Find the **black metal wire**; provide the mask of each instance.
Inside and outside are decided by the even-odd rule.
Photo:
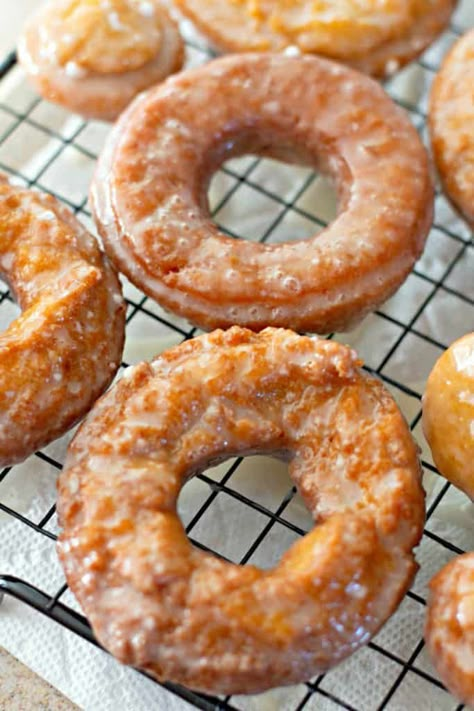
[[[67,588],[64,584],[56,595],[52,597],[30,584],[13,576],[0,576],[0,595],[4,594],[21,601],[52,620],[60,624],[97,647],[103,649],[96,639],[85,617],[58,601]],[[167,682],[161,684],[168,690],[205,711],[214,711],[218,709],[233,710],[235,707],[220,700],[203,694],[198,694],[177,684]],[[143,675],[153,679],[147,674],[138,670]]]
[[[415,267],[413,273],[433,288],[407,323],[380,310],[376,312],[378,318],[385,320],[400,330],[399,336],[376,368],[366,368],[369,372],[374,372],[388,385],[397,389],[418,403],[418,411],[411,423],[411,429],[417,427],[421,414],[421,393],[391,377],[383,370],[409,333],[442,350],[448,345],[415,327],[417,320],[438,292],[443,291],[472,306],[474,302],[469,296],[445,284],[447,278],[472,243],[445,226],[435,223],[434,227],[459,247],[440,279],[435,279]],[[202,543],[189,535],[218,496],[230,497],[266,518],[262,529],[241,559],[241,563],[247,562],[277,523],[295,534],[303,536],[306,531],[285,518],[285,511],[296,492],[295,487],[290,487],[276,510],[272,511],[238,491],[232,484],[232,478],[242,460],[237,458],[218,481],[203,473],[197,477],[210,488],[209,494],[189,522],[186,529],[193,544],[204,550],[210,550]],[[0,146],[4,144],[21,124],[28,125],[61,143],[32,179],[22,175],[0,161],[0,169],[24,179],[28,185],[36,185],[66,203],[77,213],[90,217],[85,198],[78,204],[42,185],[41,179],[69,144],[86,158],[96,160],[96,154],[76,142],[86,125],[82,122],[68,138],[36,120],[31,114],[41,101],[35,98],[24,112],[0,102],[0,109],[10,116],[13,122],[0,137]],[[47,594],[26,581],[10,576],[0,576],[0,599],[5,594],[21,601],[100,648],[86,619],[60,601],[68,587],[64,583],[53,595]],[[307,220],[318,228],[325,227],[327,222],[295,204],[316,177],[312,174],[305,179],[291,201],[286,200],[254,179],[253,174],[261,160],[255,158],[241,175],[228,165],[221,168],[222,172],[236,181],[214,208],[215,215],[229,202],[242,184],[274,202],[279,210],[259,240],[264,243],[290,211]],[[368,646],[374,654],[381,655],[398,666],[400,671],[376,711],[384,711],[409,671],[439,688],[444,688],[437,679],[415,665],[424,643],[420,640],[406,661],[373,640]],[[184,328],[173,323],[166,314],[156,313],[147,306],[148,299],[144,297],[137,302],[129,297],[127,323],[131,323],[139,314],[175,333],[178,340],[192,338],[196,331],[195,327]],[[55,505],[50,506],[39,521],[34,521],[0,501],[0,511],[47,539],[55,541],[57,535],[48,527],[53,526],[56,512]],[[165,683],[165,688],[201,709],[238,709],[231,702],[230,696],[224,700],[196,693],[175,684]],[[295,702],[294,711],[300,711],[314,698],[329,699],[333,704],[350,711],[361,711],[321,686],[325,679],[323,673],[315,681],[307,683],[305,697]],[[425,124],[426,114],[418,105],[403,100],[395,99],[399,104],[408,110],[421,130]],[[455,554],[463,552],[460,548],[425,527],[424,536]],[[449,484],[445,484],[427,510],[427,524],[449,489]],[[16,56],[11,52],[0,65],[0,80],[16,66]],[[61,469],[61,463],[44,452],[38,452],[36,456],[55,470]],[[411,589],[406,596],[421,606],[426,606],[426,599]],[[423,69],[432,73],[438,68],[422,58],[418,63]],[[187,42],[193,49],[209,57],[209,51],[195,42]],[[0,484],[10,475],[12,468],[5,468],[0,474]],[[0,290],[0,303],[6,299],[11,300],[10,292]],[[436,473],[436,469],[428,462],[421,462],[426,470]],[[237,238],[225,225],[220,225],[223,230]],[[457,35],[462,30],[452,27],[453,33]]]
[[[17,63],[16,53],[13,51],[7,55],[5,59],[1,62],[0,67],[0,79],[3,79],[6,75],[13,67]]]

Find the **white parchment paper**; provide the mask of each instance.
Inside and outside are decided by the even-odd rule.
[[[370,367],[377,369],[394,384],[388,385],[418,439],[424,461],[433,463],[419,424],[420,400],[428,373],[445,345],[474,327],[474,309],[455,294],[474,296],[474,263],[470,232],[441,194],[436,201],[436,222],[416,269],[394,297],[353,332],[335,337],[355,347]],[[7,598],[0,607],[0,644],[85,709],[148,711],[155,708],[184,709],[188,704],[24,605]],[[0,138],[0,164],[19,184],[29,180],[83,209],[78,215],[93,230],[87,211],[87,193],[96,155],[100,150],[109,127],[84,121],[44,102],[38,102],[17,68],[0,85]],[[316,230],[308,215],[330,220],[334,213],[334,194],[325,180],[319,177],[303,190],[309,171],[264,161],[252,169],[253,158],[246,157],[230,162],[231,174],[218,172],[210,188],[210,205],[218,208],[215,220],[241,237],[258,240],[275,220],[283,206],[271,194],[286,202],[294,201],[300,212],[286,209],[271,231],[269,241],[305,238]],[[304,708],[332,711],[338,707],[331,696],[362,711],[375,711],[394,685],[398,687],[385,708],[394,711],[456,710],[457,700],[412,670],[402,676],[402,665],[373,648],[365,648],[324,677]],[[17,575],[53,595],[65,580],[52,541],[0,511],[0,574]],[[192,537],[234,560],[240,561],[269,520],[231,496],[219,494],[192,530]],[[125,293],[130,302],[124,361],[133,364],[179,342],[189,325],[166,313],[124,280]],[[0,483],[0,502],[38,524],[55,501],[56,466],[35,456],[12,469]],[[247,458],[233,473],[226,486],[273,511],[292,490],[285,465],[265,458]],[[403,663],[412,658],[422,638],[425,609],[416,599],[407,597],[374,641]],[[427,523],[427,531],[465,550],[474,549],[474,510],[462,494],[450,488]],[[432,72],[414,63],[387,83],[391,95],[425,111]],[[253,697],[235,697],[230,701],[236,708],[263,711],[296,708],[309,692],[305,684]],[[455,554],[435,539],[425,536],[417,554],[421,567],[412,590],[425,599],[429,578]],[[250,562],[268,568],[295,539],[296,534],[277,523],[252,554]],[[212,486],[196,478],[186,485],[179,500],[183,522],[189,523],[212,491]],[[312,520],[297,495],[284,510],[281,517],[307,530]],[[186,21],[182,29],[193,44],[188,51],[189,66],[206,60],[201,40]],[[456,36],[448,32],[426,54],[426,62],[435,66]],[[430,507],[445,483],[426,467],[424,482]],[[456,26],[468,28],[474,24],[474,3],[465,0],[455,15]],[[438,678],[423,648],[412,659],[412,667],[434,678]],[[43,450],[52,460],[62,462],[71,433]],[[0,303],[0,328],[4,328],[18,312],[8,300]],[[232,463],[228,462],[206,473],[218,482]],[[464,248],[462,256],[443,281],[447,289],[435,285]],[[77,603],[69,591],[60,600],[78,610]],[[423,116],[413,110],[411,118],[422,131]],[[56,534],[58,525],[54,515],[45,528]],[[250,169],[249,184],[237,186],[240,177]],[[252,189],[251,181],[266,188],[266,195]],[[157,315],[164,320],[155,322],[149,314]],[[65,148],[60,138],[70,141]]]

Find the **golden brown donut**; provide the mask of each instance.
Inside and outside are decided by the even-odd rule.
[[[295,0],[291,2],[283,0],[176,0],[176,4],[215,45],[222,50],[235,52],[288,50],[321,55],[343,62],[365,73],[380,77],[390,75],[415,58],[445,29],[456,4],[456,0],[320,0]]]
[[[445,59],[434,81],[430,100],[429,121],[433,150],[439,174],[447,194],[454,204],[470,223],[474,226],[474,28],[457,41]]]
[[[474,501],[474,332],[455,341],[436,363],[429,377],[423,401],[423,426],[426,438],[431,448],[434,461],[440,472],[453,484],[464,491]]]
[[[181,68],[184,54],[183,43],[176,23],[160,0],[50,0],[33,15],[26,25],[18,45],[19,59],[37,90],[43,97],[90,118],[114,120],[135,95]]]
[[[12,186],[0,175],[0,274],[9,284],[22,310],[21,314],[0,336],[0,466],[9,465],[24,459],[38,449],[64,433],[88,411],[95,400],[108,386],[120,365],[124,339],[125,306],[118,279],[94,239],[70,212],[50,196]]]
[[[405,113],[393,103],[378,84],[353,70],[315,57],[293,58],[275,54],[246,54],[219,59],[197,69],[181,73],[136,100],[111,131],[101,156],[91,191],[93,211],[107,253],[120,271],[163,306],[207,330],[236,324],[258,330],[268,325],[322,333],[350,328],[394,292],[405,279],[422,250],[432,219],[432,188],[425,149]],[[309,240],[279,244],[260,244],[231,238],[220,232],[208,213],[207,187],[212,174],[228,157],[251,152],[318,167],[335,180],[339,198],[339,216],[326,230]]]
[[[85,611],[100,642],[121,661],[147,670],[159,679],[168,679],[202,690],[228,694],[261,691],[269,687],[302,681],[342,660],[370,639],[399,604],[417,571],[412,549],[419,543],[424,521],[424,502],[416,444],[393,399],[379,381],[363,372],[354,352],[338,343],[299,336],[290,331],[268,328],[258,334],[235,326],[227,332],[217,331],[182,344],[125,372],[124,377],[96,404],[69,447],[64,470],[60,476],[58,510],[62,529],[58,550],[70,586]],[[191,546],[176,512],[178,495],[187,478],[217,461],[252,453],[266,453],[289,460],[289,472],[318,525],[289,549],[276,567],[268,571],[228,563]]]
[[[429,602],[425,636],[429,652],[442,680],[451,692],[468,705],[474,705],[474,553],[469,553],[454,559],[437,574],[430,583],[431,597]]]

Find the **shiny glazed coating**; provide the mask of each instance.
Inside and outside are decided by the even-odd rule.
[[[0,183],[0,275],[8,282],[23,312],[0,336],[0,466],[9,465],[24,459],[38,449],[63,434],[89,410],[95,400],[108,386],[120,365],[124,339],[125,306],[117,277],[94,239],[68,210],[51,197],[36,192],[15,188],[2,175]]]
[[[419,541],[424,523],[424,503],[416,445],[394,401],[379,381],[363,373],[354,352],[338,343],[299,336],[290,331],[268,328],[258,334],[235,326],[227,332],[217,331],[179,345],[151,361],[129,369],[121,380],[96,404],[71,444],[59,483],[60,555],[68,580],[102,644],[123,662],[138,666],[158,677],[216,693],[258,692],[273,686],[299,682],[337,663],[368,641],[399,604],[417,569],[412,551]],[[270,453],[288,460],[292,478],[318,525],[288,550],[276,567],[265,572],[251,565],[237,567],[191,546],[175,510],[180,490],[188,478],[216,461],[251,453]]]
[[[464,491],[474,501],[474,332],[454,342],[436,363],[429,377],[423,400],[423,426],[426,438],[431,448],[434,461],[439,470],[451,483]]]
[[[176,23],[160,0],[49,0],[29,20],[20,39],[18,49],[19,59],[39,93],[50,100],[88,117],[113,121],[137,94],[181,68],[184,54],[183,43]]]
[[[444,684],[460,699],[468,705],[474,705],[474,554],[470,553],[456,558],[441,570],[430,583],[431,597],[429,602],[425,636],[429,652]]]
[[[457,41],[445,59],[440,71],[434,80],[430,103],[429,119],[433,151],[439,173],[448,196],[469,222],[474,226],[474,28]]]
[[[221,58],[195,70],[184,72],[136,99],[113,128],[100,159],[91,192],[94,215],[107,252],[116,266],[135,284],[162,305],[207,330],[236,324],[258,330],[268,325],[322,333],[349,328],[388,297],[399,287],[421,253],[432,218],[432,190],[425,149],[408,119],[375,82],[352,70],[316,57],[292,58],[274,54],[251,54]],[[229,157],[250,152],[317,167],[333,177],[338,191],[340,215],[326,230],[309,240],[276,244],[258,244],[225,236],[210,218],[206,192],[213,172]]]
[[[317,54],[346,63],[363,72],[380,77],[392,74],[405,64],[418,56],[446,27],[456,4],[455,0],[335,0],[241,0],[176,0],[177,6],[221,49],[234,52],[259,51],[279,51],[289,47],[294,51]]]

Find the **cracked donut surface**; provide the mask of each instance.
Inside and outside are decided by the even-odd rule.
[[[470,224],[474,227],[474,29],[467,33],[456,42],[444,60],[440,70],[434,80],[430,98],[429,121],[432,145],[438,171],[447,195]]]
[[[423,399],[423,429],[433,455],[434,462],[443,476],[474,500],[474,332],[464,336],[453,343],[437,361],[430,374]]]
[[[18,45],[19,59],[37,90],[43,97],[90,118],[114,120],[137,94],[181,68],[184,54],[183,43],[176,23],[160,0],[51,0],[36,12],[26,24]]]
[[[423,400],[423,428],[436,465],[443,476],[474,500],[474,332],[455,341],[437,361],[429,376]],[[428,650],[442,680],[454,694],[468,704],[474,704],[474,553],[468,553],[453,560],[430,581],[430,596],[425,633]]]
[[[124,339],[125,305],[117,277],[94,239],[68,210],[52,197],[11,186],[4,177],[0,175],[0,274],[9,284],[23,312],[0,336],[0,466],[10,465],[24,459],[38,449],[63,434],[89,410],[95,400],[108,386],[120,365]]]
[[[432,219],[433,196],[426,152],[406,114],[396,106],[376,82],[348,68],[315,57],[293,58],[272,54],[251,54],[221,58],[197,69],[181,73],[136,100],[113,127],[100,158],[91,191],[92,210],[109,258],[134,284],[165,307],[207,330],[236,324],[257,330],[270,326],[320,333],[349,329],[391,295],[405,279],[422,250]],[[261,244],[229,237],[219,230],[209,214],[206,189],[214,171],[228,158],[246,153],[265,155],[318,168],[334,179],[339,199],[339,216],[324,230],[310,239],[278,244]]]
[[[342,660],[371,638],[397,606],[410,585],[417,567],[412,553],[424,529],[424,501],[416,446],[397,406],[381,382],[363,372],[354,351],[334,342],[299,336],[290,331],[268,328],[259,334],[235,327],[195,338],[125,372],[124,377],[97,403],[71,443],[59,484],[58,510],[62,529],[58,546],[68,583],[84,609],[100,642],[123,662],[141,667],[157,677],[215,693],[258,692],[270,687],[302,681]],[[289,473],[318,525],[288,550],[276,567],[265,572],[251,565],[240,567],[191,546],[176,511],[178,495],[187,478],[217,461],[252,453],[272,454],[289,460]]]
[[[363,72],[381,77],[392,74],[405,64],[418,56],[445,29],[456,4],[454,0],[291,0],[182,0],[176,0],[177,5],[218,48],[232,52],[253,51],[280,51],[286,48],[320,55],[346,63]]]
[[[468,553],[453,560],[438,573],[430,583],[430,595],[425,633],[426,642],[433,662],[443,682],[451,692],[468,705],[474,705],[474,553]]]

